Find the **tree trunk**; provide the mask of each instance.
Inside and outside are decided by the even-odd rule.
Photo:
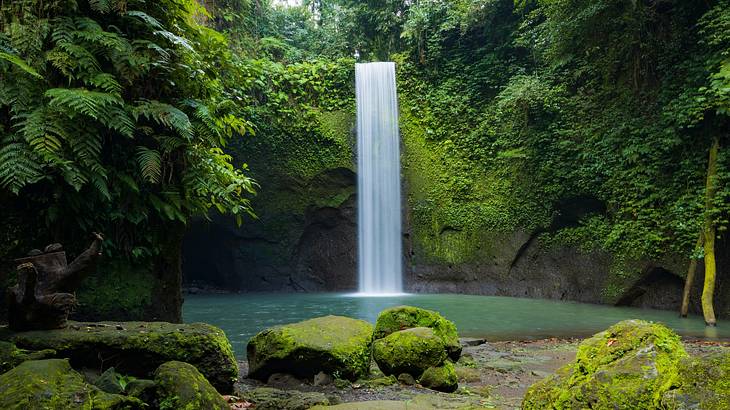
[[[153,272],[155,279],[155,284],[153,292],[153,320],[177,323],[182,323],[182,243],[185,231],[185,225],[177,223],[170,223],[165,229],[167,239],[162,246],[160,255],[156,257],[153,263]]]
[[[702,308],[705,321],[708,326],[716,326],[716,321],[713,304],[715,285],[716,267],[714,246],[716,233],[715,231],[714,216],[711,211],[713,205],[716,188],[717,158],[719,147],[719,142],[716,137],[710,150],[707,177],[705,220],[704,223],[704,246],[705,278],[702,297]]]
[[[693,285],[695,275],[699,259],[692,257],[690,263],[685,283],[681,308],[680,313],[681,317],[686,318],[688,315],[689,304],[691,289]],[[692,251],[696,252],[697,249],[703,245],[703,235],[704,234],[700,233],[696,244]]]

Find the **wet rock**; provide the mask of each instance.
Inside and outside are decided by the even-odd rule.
[[[283,373],[274,373],[268,378],[266,383],[270,385],[274,385],[281,388],[295,388],[302,385],[303,383],[301,380],[289,374]]]
[[[120,395],[106,393],[94,386],[86,383],[81,375],[72,369],[68,361],[63,359],[48,359],[50,360],[26,361],[0,376],[0,408],[7,410],[48,409],[85,409],[104,410],[139,409],[143,408],[143,403],[137,399]]]
[[[118,322],[102,323],[74,323],[67,329],[21,332],[13,332],[5,328],[0,328],[0,339],[14,343],[20,348],[34,350],[52,349],[57,353],[55,357],[70,358],[71,364],[77,368],[97,368],[112,366],[120,373],[139,377],[151,377],[157,367],[166,362],[175,360],[184,361],[193,365],[222,393],[230,393],[238,374],[238,367],[230,344],[223,331],[216,327],[202,323],[188,324],[176,324],[157,322],[123,322],[123,330],[118,330]]]
[[[371,357],[372,325],[365,321],[337,316],[327,316],[293,324],[271,328],[259,333],[250,340],[247,347],[247,354],[249,366],[249,377],[260,380],[266,380],[271,374],[279,372],[289,373],[298,377],[310,379],[319,372],[323,372],[351,380],[367,375]]]
[[[407,373],[401,373],[398,377],[397,379],[400,383],[411,386],[416,384],[416,382],[415,378],[411,375]]]
[[[436,367],[430,367],[424,372],[419,381],[422,386],[433,390],[450,393],[456,391],[458,387],[458,380],[454,366],[448,359],[443,365]]]
[[[456,327],[452,322],[446,319],[437,312],[410,306],[400,306],[387,309],[381,312],[376,322],[373,338],[376,340],[383,338],[395,332],[411,328],[424,327],[431,328],[436,336],[440,338],[447,350],[449,357],[454,361],[458,360],[462,350]]]
[[[308,393],[297,391],[287,391],[271,388],[258,388],[247,392],[242,395],[242,399],[254,404],[257,410],[305,410],[317,405],[327,406],[331,403],[323,393]]]
[[[431,328],[423,327],[418,327],[392,333],[381,339],[376,340],[373,344],[373,357],[379,367],[385,375],[398,375],[402,373],[408,373],[417,378],[429,367],[440,366],[447,357],[446,349],[441,338],[435,335]]]
[[[579,346],[575,362],[562,368],[556,373],[530,387],[523,402],[523,409],[568,408],[658,408],[664,393],[679,380],[678,365],[687,355],[679,337],[665,326],[637,320],[621,322],[583,342]]]
[[[474,347],[482,345],[486,343],[486,339],[480,338],[460,338],[459,340],[462,347]]]
[[[730,352],[696,359],[684,359],[680,364],[678,372],[679,376],[678,387],[665,393],[662,398],[662,407],[671,410],[687,410],[691,409],[718,410],[730,409]]]
[[[153,380],[143,379],[135,379],[128,382],[125,387],[125,393],[131,397],[137,398],[146,403],[152,403],[155,399],[157,395],[157,385]]]
[[[319,372],[318,374],[314,376],[313,385],[316,386],[322,386],[332,384],[334,380],[331,376],[323,372]]]
[[[224,399],[195,367],[187,363],[172,361],[160,366],[155,372],[155,379],[161,408],[166,408],[182,410],[197,410],[201,409],[212,410],[226,410],[230,408]]]

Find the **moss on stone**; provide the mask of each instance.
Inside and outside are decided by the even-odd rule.
[[[227,393],[232,391],[233,384],[238,376],[238,367],[230,343],[222,330],[211,325],[199,323],[191,324],[175,324],[159,322],[116,322],[82,323],[71,322],[67,329],[23,332],[13,332],[5,328],[0,330],[0,340],[10,341],[22,348],[34,350],[51,349],[57,351],[57,357],[68,357],[76,367],[100,368],[102,357],[106,366],[114,366],[119,372],[137,377],[149,377],[161,363],[176,360],[185,361],[197,367],[220,392]]]
[[[447,360],[443,365],[436,367],[430,367],[424,372],[419,381],[422,386],[434,390],[450,393],[456,391],[458,387],[458,378],[453,363]]]
[[[373,326],[366,321],[337,316],[327,316],[265,330],[252,338],[247,345],[247,356],[249,364],[249,377],[265,380],[273,373],[287,373],[300,377],[312,377],[321,371],[338,377],[354,380],[367,375],[370,367],[372,332]]]
[[[723,410],[730,409],[730,353],[725,353],[712,356],[692,359],[688,358],[683,359],[678,369],[679,379],[676,383],[677,387],[665,393],[662,399],[663,408],[670,410],[698,409],[707,410]]]
[[[323,393],[313,392],[286,391],[277,389],[264,387],[255,389],[244,393],[241,398],[249,402],[254,403],[257,410],[306,410],[318,405],[325,406],[330,404],[329,400]]]
[[[0,376],[0,408],[8,410],[46,409],[53,410],[81,409],[88,410],[106,410],[139,409],[143,408],[143,403],[137,399],[120,395],[106,393],[95,387],[86,383],[81,375],[73,370],[67,360],[58,359],[27,361]]]
[[[566,408],[658,408],[664,393],[672,388],[679,380],[678,363],[687,356],[679,337],[666,326],[638,320],[629,320],[621,322],[583,342],[579,346],[575,362],[559,370],[557,374],[552,375],[530,387],[523,402],[523,409]]]
[[[155,381],[157,388],[159,401],[173,405],[176,410],[225,410],[230,409],[226,402],[216,390],[195,367],[187,363],[175,361],[170,361],[160,366],[155,372]]]
[[[8,342],[0,341],[0,374],[4,373],[15,367],[23,362],[30,360],[40,360],[54,357],[56,353],[54,350],[48,349],[40,351],[30,351],[18,348],[15,344]]]
[[[394,332],[410,328],[421,327],[427,327],[433,329],[434,334],[441,339],[445,347],[450,358],[454,361],[458,360],[462,350],[456,327],[453,322],[449,321],[437,312],[425,309],[409,306],[399,306],[384,310],[380,313],[376,322],[373,338],[376,340],[385,337]]]
[[[373,358],[385,375],[399,375],[403,373],[408,373],[418,379],[427,368],[441,365],[447,358],[446,350],[441,338],[437,336],[431,328],[423,327],[418,327],[392,333],[385,337],[377,340],[373,344]]]

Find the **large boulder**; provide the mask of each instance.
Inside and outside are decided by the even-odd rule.
[[[437,312],[425,309],[409,306],[399,306],[384,310],[380,313],[376,323],[373,338],[375,340],[383,338],[395,332],[410,328],[423,327],[427,327],[433,329],[434,334],[440,338],[447,350],[448,354],[452,361],[458,361],[462,348],[455,325]]]
[[[418,327],[392,333],[385,337],[373,342],[373,358],[385,375],[399,375],[403,373],[407,373],[418,379],[427,368],[441,366],[447,358],[447,354],[442,338],[438,337],[431,328],[423,327]]]
[[[575,363],[561,369],[556,373],[530,387],[523,402],[523,409],[568,408],[659,408],[662,397],[679,379],[678,366],[687,355],[679,337],[665,326],[638,320],[629,320],[621,322],[583,342],[579,346]]]
[[[456,391],[458,387],[458,378],[453,363],[447,360],[441,366],[435,367],[431,367],[425,370],[421,377],[420,382],[422,386],[433,390],[450,393]]]
[[[83,376],[73,370],[67,360],[59,359],[48,359],[50,360],[26,361],[0,376],[0,408],[7,410],[18,410],[37,409],[60,410],[74,409],[95,410],[139,409],[143,408],[143,403],[137,399],[120,395],[106,393],[96,387],[85,382]]]
[[[187,324],[176,324],[157,322],[123,322],[77,323],[71,322],[66,329],[22,332],[13,332],[5,328],[0,329],[0,340],[12,342],[20,348],[38,351],[46,349],[56,350],[56,357],[70,359],[72,365],[77,368],[97,368],[113,366],[120,373],[140,377],[151,377],[157,367],[166,362],[176,360],[188,362],[193,365],[222,393],[231,393],[238,374],[238,367],[230,343],[221,329],[203,323]]]
[[[161,408],[166,408],[180,410],[226,410],[230,409],[226,401],[195,367],[187,363],[172,361],[162,364],[155,372],[155,381]]]
[[[373,326],[365,321],[336,316],[328,316],[264,330],[249,341],[247,348],[247,355],[249,366],[249,377],[265,381],[274,373],[285,373],[304,378],[312,378],[320,372],[352,380],[367,375],[370,367],[372,332]]]
[[[663,395],[662,402],[663,408],[670,410],[687,410],[691,409],[714,410],[723,410],[730,409],[730,353],[726,353],[712,356],[692,359],[688,358],[683,359],[678,370],[679,378],[677,383],[678,387],[667,392]]]

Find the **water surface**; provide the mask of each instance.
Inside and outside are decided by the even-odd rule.
[[[634,318],[662,322],[684,336],[730,339],[730,326],[723,326],[723,322],[708,335],[702,319],[696,316],[681,320],[675,312],[596,305],[557,301],[500,297],[443,294],[435,295],[407,295],[387,297],[356,297],[339,294],[241,294],[237,295],[187,295],[183,309],[185,322],[205,322],[221,327],[232,342],[236,355],[241,358],[245,357],[245,345],[251,337],[265,328],[331,314],[363,319],[374,323],[379,312],[388,307],[406,304],[438,311],[456,324],[460,335],[464,337],[483,337],[490,341],[507,340],[523,340],[553,337],[585,337],[600,331],[621,320]]]

